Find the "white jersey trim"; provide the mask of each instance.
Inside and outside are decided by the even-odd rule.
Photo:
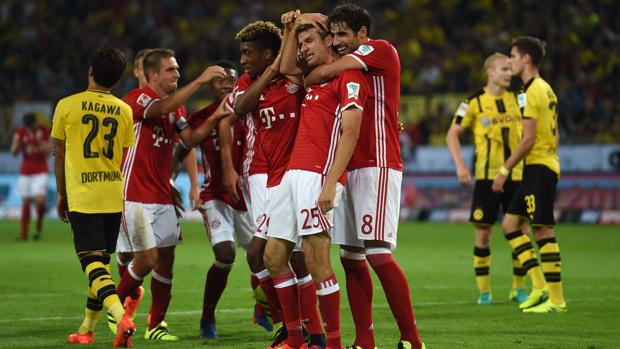
[[[349,56],[353,58],[359,62],[362,65],[364,70],[367,71],[368,71],[368,68],[365,62],[360,58],[353,54],[349,54],[346,56]]]

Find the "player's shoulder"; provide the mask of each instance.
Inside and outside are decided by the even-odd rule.
[[[214,113],[218,106],[218,104],[214,102],[212,102],[212,103],[201,109],[195,111],[190,114],[188,118],[188,121],[198,120],[202,119],[206,119],[211,115]]]
[[[364,73],[360,70],[356,69],[348,69],[338,73],[337,78],[340,82],[357,81],[365,81],[365,77]]]
[[[476,100],[485,95],[487,93],[484,91],[485,90],[481,88],[474,93],[468,96],[465,100],[466,103],[470,103],[474,100]]]
[[[386,49],[390,49],[394,46],[388,41],[383,39],[370,39],[358,47],[355,53],[359,55],[364,56],[368,55],[372,53],[376,50],[382,51]]]
[[[254,80],[252,79],[248,73],[243,73],[238,79],[236,83],[236,87],[237,86],[243,87],[251,85]]]

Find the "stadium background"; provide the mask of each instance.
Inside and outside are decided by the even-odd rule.
[[[562,223],[585,223],[589,226],[563,225],[558,234],[567,263],[566,276],[570,312],[563,318],[540,323],[535,332],[523,335],[519,330],[532,325],[532,320],[518,316],[507,302],[485,312],[482,320],[473,304],[476,293],[470,264],[471,228],[463,224],[403,223],[398,253],[409,276],[413,275],[414,304],[423,334],[434,347],[495,348],[612,348],[618,345],[617,319],[618,309],[618,228],[600,224],[620,224],[620,101],[620,5],[614,0],[576,1],[411,0],[407,1],[356,1],[370,10],[373,18],[372,37],[387,38],[398,48],[402,65],[402,102],[400,118],[407,128],[400,138],[406,169],[403,186],[402,221],[462,222],[467,219],[471,190],[459,188],[444,140],[453,112],[463,98],[479,89],[485,80],[480,68],[484,57],[496,51],[507,53],[511,37],[524,34],[537,36],[548,42],[548,55],[540,71],[555,89],[559,102],[562,175],[556,213]],[[194,78],[205,67],[223,57],[238,62],[239,54],[234,35],[246,23],[259,19],[278,21],[280,13],[291,8],[328,13],[334,3],[319,1],[114,1],[106,2],[57,0],[25,1],[5,0],[0,3],[0,264],[0,309],[5,316],[0,322],[0,347],[58,347],[79,319],[82,277],[72,254],[67,227],[51,220],[39,249],[16,243],[20,198],[13,192],[20,160],[7,154],[13,131],[26,111],[36,111],[41,122],[48,123],[59,98],[85,89],[88,54],[104,43],[122,48],[129,58],[144,47],[168,47],[175,50],[182,70],[181,84]],[[196,293],[191,301],[182,296],[202,286],[202,272],[212,260],[199,223],[184,223],[187,242],[179,252],[177,267],[181,296],[172,300],[171,317],[185,337],[195,336],[200,294]],[[378,305],[376,327],[386,335],[395,332],[380,291],[376,291]],[[508,291],[509,257],[494,259],[494,269],[503,269],[505,275],[496,277],[499,292]],[[239,259],[230,286],[234,290],[246,290],[247,267]],[[222,306],[250,306],[247,292],[224,297]],[[130,70],[112,92],[121,97],[136,84]],[[210,97],[204,92],[191,99],[189,110],[205,105]],[[224,311],[219,317],[247,324],[247,315]],[[54,219],[55,189],[52,179],[48,198],[50,219]],[[266,342],[254,328],[245,334],[256,346]],[[492,249],[508,257],[507,244],[496,238]],[[352,325],[343,318],[343,334],[351,338]],[[106,343],[105,325],[100,323],[97,338]],[[230,337],[213,347],[233,348]],[[463,150],[471,165],[473,147],[465,146]],[[58,310],[58,300],[68,296],[71,301]],[[179,184],[187,189],[187,178],[182,176]],[[195,337],[188,343],[202,345]],[[228,332],[240,329],[229,324]]]

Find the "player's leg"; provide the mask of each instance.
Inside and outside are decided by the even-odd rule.
[[[215,309],[220,298],[227,284],[228,276],[234,264],[235,256],[235,245],[233,241],[234,218],[234,210],[227,204],[219,200],[211,200],[203,203],[201,210],[207,235],[211,244],[215,259],[208,271],[206,276],[203,300],[203,309],[200,324],[200,335],[204,338],[218,338],[215,322]]]
[[[293,242],[282,239],[269,237],[265,246],[264,263],[272,277],[275,290],[279,299],[283,317],[287,331],[287,338],[286,343],[293,348],[299,348],[304,342],[302,331],[299,290],[296,277],[289,265],[289,260],[294,246]]]
[[[375,344],[372,315],[373,286],[369,268],[366,259],[362,240],[358,239],[355,221],[355,214],[351,192],[351,177],[343,189],[339,205],[334,210],[334,226],[332,236],[332,244],[340,245],[340,260],[345,272],[346,287],[349,305],[355,327],[355,337],[354,344],[350,347],[369,348],[374,349]],[[355,184],[357,178],[352,180]]]
[[[37,217],[36,222],[36,234],[32,237],[36,240],[40,239],[42,231],[44,217],[47,209],[46,206],[46,196],[48,188],[48,181],[49,175],[47,173],[34,176],[33,187],[33,195],[35,200]]]
[[[511,253],[512,259],[513,274],[512,277],[512,285],[509,297],[509,301],[514,301],[520,304],[527,300],[527,294],[525,290],[525,277],[527,273],[523,267],[516,254],[513,252]],[[504,192],[501,193],[501,204],[503,212],[506,213],[510,203],[520,187],[521,181],[507,181],[504,186]],[[529,235],[529,227],[524,224],[523,229],[523,235]]]
[[[300,311],[303,324],[309,335],[309,343],[321,346],[325,346],[325,339],[323,333],[323,327],[320,315],[317,307],[318,303],[316,288],[312,278],[306,266],[305,259],[305,255],[301,248],[296,246],[291,256],[290,263],[297,278],[300,295]]]
[[[534,249],[529,236],[523,233],[528,221],[534,217],[535,207],[533,200],[537,184],[538,176],[535,166],[526,166],[524,170],[523,179],[522,183],[512,199],[502,222],[502,230],[512,249],[521,264],[531,278],[533,290],[525,301],[519,305],[520,310],[537,305],[546,299],[546,293],[545,291],[546,283]]]
[[[22,205],[20,221],[20,234],[19,239],[26,240],[28,239],[29,226],[31,211],[31,204],[32,204],[30,191],[31,181],[31,176],[20,175],[17,182],[16,189],[17,193],[22,197]]]
[[[474,249],[473,264],[476,277],[476,283],[480,294],[477,303],[485,305],[492,303],[490,280],[490,276],[489,274],[491,263],[490,238],[492,229],[490,225],[476,225],[475,230],[475,244]]]
[[[396,246],[400,204],[400,191],[402,180],[402,172],[385,168],[368,168],[355,171],[356,182],[352,187],[356,224],[356,229],[359,239],[364,240],[366,258],[380,280],[389,305],[399,327],[400,333],[400,346],[406,347],[410,346],[417,349],[423,346],[416,325],[411,300],[409,283],[404,273],[391,253]]]
[[[78,331],[69,335],[67,339],[67,343],[82,344],[90,344],[94,343],[94,339],[93,334],[98,320],[101,314],[101,310],[103,309],[103,305],[99,300],[91,287],[88,287],[87,294],[88,292],[86,305],[84,313],[84,318],[78,329]]]

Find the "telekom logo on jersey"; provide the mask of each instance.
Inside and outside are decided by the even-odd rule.
[[[153,141],[154,139],[153,145],[156,147],[160,147],[161,142],[162,143],[167,144],[171,142],[171,140],[167,138],[163,137],[165,136],[164,130],[162,127],[158,126],[154,126],[153,128],[152,135]]]
[[[266,124],[266,128],[271,128],[271,124],[277,120],[282,120],[287,116],[283,113],[281,113],[276,115],[275,111],[273,107],[271,107],[267,108],[259,109],[260,118],[263,123]],[[289,119],[290,118],[296,118],[296,113],[292,112],[288,114]]]

